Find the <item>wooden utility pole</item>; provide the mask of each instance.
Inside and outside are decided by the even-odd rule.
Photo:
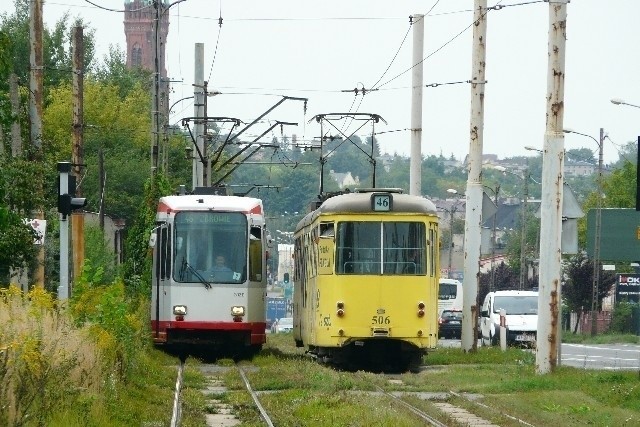
[[[43,4],[43,0],[30,0],[29,10],[30,16],[29,22],[30,28],[30,88],[29,101],[30,121],[31,125],[30,130],[31,143],[34,152],[33,156],[33,160],[37,162],[42,161],[42,117],[43,95],[43,15],[42,17]],[[34,274],[33,281],[37,286],[44,287],[45,276],[44,265],[45,257],[44,244],[40,244],[37,256],[37,264]],[[42,207],[38,207],[33,216],[38,220],[44,220],[44,213]],[[43,191],[41,178],[38,178],[39,186],[37,190],[41,195]]]
[[[99,148],[98,157],[99,183],[99,195],[100,199],[99,206],[99,225],[101,230],[104,236],[104,216],[105,218],[104,210],[105,186],[106,176],[104,166],[104,153],[102,147]]]
[[[73,34],[73,135],[72,158],[72,172],[76,183],[80,183],[82,170],[83,158],[83,131],[84,127],[83,114],[83,58],[84,54],[83,33],[83,28],[80,26],[75,26]],[[84,234],[84,213],[74,211],[71,216],[71,235],[72,245],[73,267],[71,278],[71,284],[80,275],[83,267],[85,255]],[[75,190],[75,197],[82,197],[82,190],[80,185]]]
[[[20,100],[18,90],[18,78],[16,74],[12,73],[9,78],[10,94],[12,119],[11,132],[11,156],[14,158],[22,156],[22,143],[21,130],[19,118],[20,110]]]

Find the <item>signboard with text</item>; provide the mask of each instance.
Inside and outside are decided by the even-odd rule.
[[[616,286],[616,302],[620,302],[624,301],[636,303],[640,303],[640,274],[619,274]]]

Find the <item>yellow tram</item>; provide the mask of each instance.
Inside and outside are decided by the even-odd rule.
[[[417,370],[427,349],[436,347],[438,336],[437,311],[439,268],[438,221],[435,204],[423,197],[407,195],[398,189],[362,189],[329,198],[300,221],[295,229],[294,312],[294,338],[298,347],[305,347],[309,353],[321,361],[349,368],[362,367],[377,370]]]

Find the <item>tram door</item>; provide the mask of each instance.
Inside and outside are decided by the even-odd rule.
[[[152,297],[152,319],[156,322],[163,320],[168,312],[166,307],[167,303],[164,290],[170,284],[171,276],[171,256],[172,252],[171,227],[169,224],[164,224],[157,228],[154,249],[154,266],[153,275],[154,281],[152,284],[153,288]],[[158,332],[156,327],[156,333]]]

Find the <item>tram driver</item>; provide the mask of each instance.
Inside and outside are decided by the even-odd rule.
[[[226,263],[226,259],[224,255],[219,254],[214,257],[214,264],[208,269],[204,272],[206,277],[218,281],[225,281],[233,279],[233,273],[232,269],[228,267]]]

